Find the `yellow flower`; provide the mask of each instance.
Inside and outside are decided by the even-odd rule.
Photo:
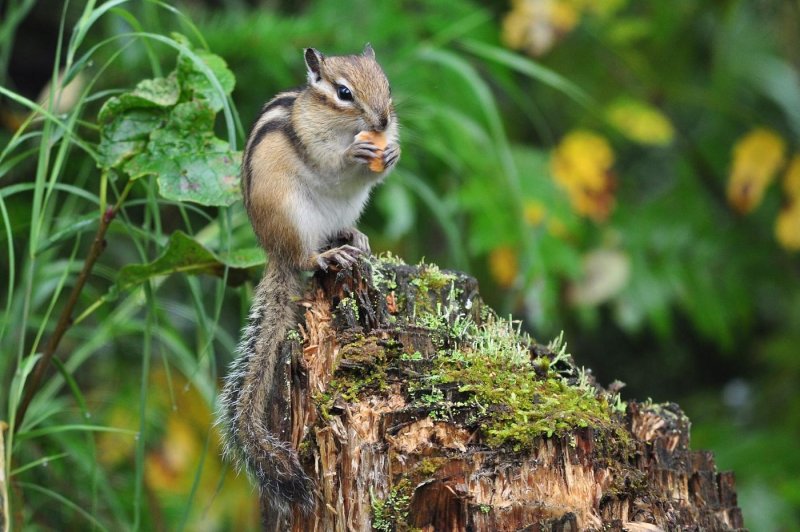
[[[674,129],[668,118],[656,108],[645,103],[628,99],[621,99],[611,104],[606,111],[606,116],[609,122],[617,128],[623,135],[636,142],[651,145],[667,145],[674,139]]]
[[[761,128],[756,128],[739,140],[733,148],[733,162],[728,182],[727,195],[729,203],[739,212],[743,214],[751,211],[761,202],[765,189],[771,182],[784,161],[785,144],[782,138],[773,131]]]
[[[574,211],[583,216],[587,216],[599,221],[605,220],[613,208],[614,201],[613,190],[615,185],[612,170],[614,154],[610,145],[604,137],[590,131],[576,130],[566,135],[556,148],[551,158],[551,171],[557,184],[567,191]]]
[[[783,179],[783,188],[785,193],[792,201],[800,199],[800,153],[796,153],[789,164]]]
[[[800,200],[794,200],[785,206],[780,212],[776,220],[775,231],[776,238],[783,248],[792,251],[796,251],[800,250]]]
[[[775,236],[781,246],[790,251],[800,251],[800,153],[796,153],[790,162],[783,178],[783,188],[787,202],[778,215],[775,226]]]
[[[512,248],[507,246],[502,246],[492,250],[489,255],[489,269],[492,276],[501,288],[508,288],[513,284],[516,278],[518,270],[518,263],[516,251]]]

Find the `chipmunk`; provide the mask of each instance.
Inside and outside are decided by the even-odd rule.
[[[371,189],[389,173],[399,159],[398,126],[388,81],[369,43],[360,55],[326,57],[314,48],[304,49],[309,84],[300,90],[279,93],[263,107],[246,141],[242,165],[242,183],[244,204],[258,240],[270,257],[263,277],[256,290],[247,324],[222,392],[220,421],[225,427],[225,453],[256,480],[263,496],[274,512],[285,512],[295,505],[308,514],[315,505],[314,483],[304,472],[295,451],[270,430],[268,419],[280,344],[295,321],[294,302],[300,295],[300,274],[302,270],[352,267],[359,255],[371,252],[367,237],[353,227],[367,201]]]

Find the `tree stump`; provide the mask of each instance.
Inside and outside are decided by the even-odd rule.
[[[286,522],[269,526],[297,531],[394,530],[448,531],[691,530],[736,530],[744,527],[731,472],[717,473],[711,453],[689,450],[689,421],[676,404],[623,403],[616,394],[598,387],[590,373],[577,367],[560,340],[543,347],[520,332],[519,324],[499,318],[481,302],[476,280],[461,273],[441,271],[434,265],[407,266],[392,256],[361,261],[353,270],[315,274],[303,299],[304,319],[298,330],[290,333],[282,349],[287,363],[278,369],[286,386],[277,393],[272,417],[295,447],[308,474],[316,481],[320,498],[312,516],[294,515]]]

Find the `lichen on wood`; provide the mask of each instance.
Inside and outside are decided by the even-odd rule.
[[[689,451],[689,422],[676,405],[624,404],[618,396],[598,386],[590,372],[576,365],[561,338],[542,346],[521,331],[521,324],[499,317],[481,301],[476,280],[462,273],[444,271],[433,265],[408,266],[394,256],[361,261],[353,270],[315,274],[301,303],[304,313],[298,336],[286,341],[283,398],[276,398],[272,419],[283,426],[283,435],[298,449],[306,471],[317,481],[320,499],[313,516],[294,515],[292,530],[623,530],[739,529],[743,526],[731,473],[717,473],[710,453]]]

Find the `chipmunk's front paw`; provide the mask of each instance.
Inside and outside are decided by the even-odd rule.
[[[350,268],[357,263],[358,258],[364,251],[351,245],[344,245],[327,250],[316,255],[313,259],[316,264],[321,270],[326,271],[330,268],[334,268],[334,270]]]
[[[368,237],[365,234],[354,227],[349,227],[339,232],[336,240],[340,241],[343,243],[348,244],[360,250],[363,254],[367,255],[371,254],[371,250]]]
[[[371,141],[363,140],[355,140],[347,149],[345,155],[350,162],[368,165],[375,159],[381,149]]]
[[[395,165],[399,159],[401,152],[399,144],[394,143],[387,145],[383,152],[383,161],[384,171],[387,171]]]

